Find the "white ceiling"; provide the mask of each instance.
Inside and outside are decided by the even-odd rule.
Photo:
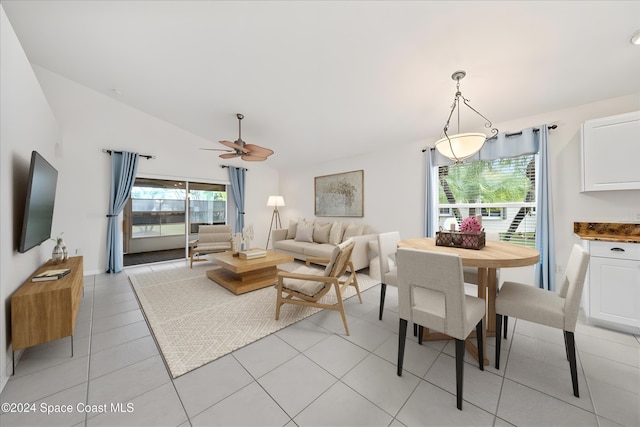
[[[315,162],[388,147],[422,143],[430,145],[439,138],[456,90],[451,74],[460,68],[468,72],[460,87],[472,106],[496,123],[600,100],[640,92],[640,47],[629,44],[629,37],[640,28],[640,1],[498,1],[494,2],[474,1],[317,1],[5,1],[1,2],[31,62],[211,141],[210,148],[222,148],[216,141],[237,139],[237,112],[244,113],[242,140],[275,150],[267,162],[276,169],[312,155]],[[470,110],[462,109],[462,132],[471,120]]]

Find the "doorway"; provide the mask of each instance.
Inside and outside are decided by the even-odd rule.
[[[189,242],[197,239],[198,226],[205,224],[227,224],[227,185],[225,184],[137,177],[135,181],[130,197],[124,210],[123,237],[124,266],[144,264],[154,262],[182,259],[188,258]]]

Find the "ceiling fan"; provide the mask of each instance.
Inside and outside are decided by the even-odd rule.
[[[241,121],[244,117],[244,115],[238,112],[236,115],[239,121],[239,136],[236,141],[232,142],[226,140],[218,141],[223,145],[231,149],[204,149],[202,150],[219,151],[224,151],[228,153],[219,155],[220,158],[227,159],[238,157],[246,161],[262,161],[266,160],[268,156],[274,154],[274,151],[254,144],[246,144],[241,138]]]

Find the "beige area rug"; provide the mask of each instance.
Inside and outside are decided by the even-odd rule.
[[[192,268],[177,268],[133,275],[129,277],[145,315],[173,377],[175,378],[320,311],[320,309],[286,304],[281,308],[280,320],[275,321],[275,310],[276,292],[274,286],[240,295],[235,295],[206,277],[205,272],[216,267],[208,262],[206,266],[199,265]],[[365,274],[357,274],[361,292],[376,285],[377,281]],[[333,290],[323,298],[323,302],[337,303]],[[289,271],[302,264],[288,263],[278,267]],[[350,287],[346,298],[356,295],[354,287]]]

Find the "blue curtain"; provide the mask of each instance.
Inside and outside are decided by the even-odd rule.
[[[425,150],[426,164],[425,189],[425,210],[424,237],[435,237],[437,228],[438,215],[436,215],[436,206],[438,194],[438,189],[437,168],[433,168],[433,158],[436,150],[428,149]]]
[[[535,282],[539,288],[555,291],[555,259],[554,238],[553,213],[548,145],[548,129],[547,125],[542,125],[537,133],[538,141],[538,162],[539,160],[537,183],[538,187],[536,197],[537,201],[536,212],[537,217],[536,226],[536,248],[540,253],[540,261],[535,270]]]
[[[228,166],[231,184],[232,195],[233,195],[236,207],[236,221],[234,231],[237,232],[242,232],[244,225],[244,219],[245,211],[244,213],[245,199],[245,191],[246,169]]]
[[[553,216],[549,159],[548,150],[548,125],[540,125],[538,129],[530,128],[525,129],[519,134],[510,134],[501,133],[486,142],[481,150],[474,156],[466,160],[470,162],[476,160],[492,160],[538,153],[538,163],[536,204],[536,248],[540,253],[540,261],[535,270],[535,282],[538,287],[549,290],[555,290],[555,262]],[[437,218],[436,205],[438,194],[437,178],[436,174],[438,166],[454,164],[453,161],[443,156],[433,149],[427,149],[427,162],[425,208],[425,235],[432,238],[435,234],[435,227],[432,232],[430,228],[434,222],[433,216]]]
[[[137,153],[125,152],[112,152],[111,157],[111,183],[109,205],[107,237],[107,273],[116,273],[122,271],[123,266],[122,255],[122,246],[120,230],[118,226],[118,216],[122,211],[130,195],[135,178],[139,156]]]

